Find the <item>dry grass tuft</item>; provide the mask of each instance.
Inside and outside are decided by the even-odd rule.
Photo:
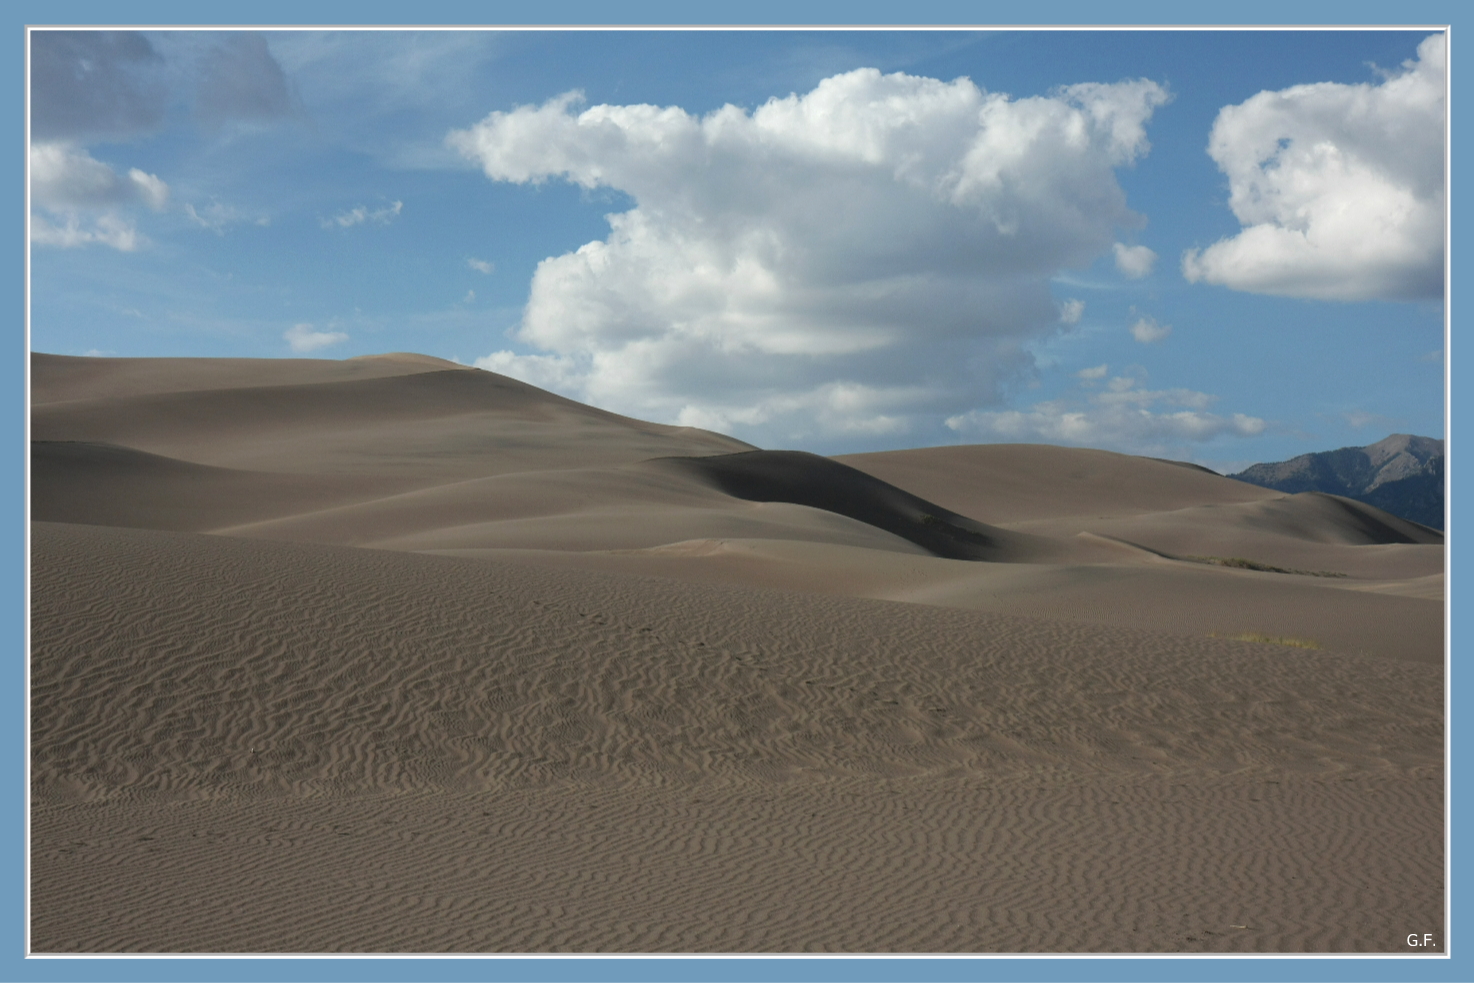
[[[1336,578],[1346,578],[1347,574],[1338,572],[1301,570],[1279,567],[1239,557],[1197,556],[1185,556],[1183,559],[1193,562],[1226,567],[1284,574],[1303,575]]]
[[[1313,640],[1301,638],[1276,636],[1272,636],[1256,632],[1245,632],[1225,635],[1217,632],[1211,632],[1210,637],[1265,644],[1271,644],[1289,647],[1317,650],[1324,648],[1321,644]]]

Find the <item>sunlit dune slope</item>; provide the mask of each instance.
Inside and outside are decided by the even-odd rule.
[[[758,451],[722,435],[623,418],[491,373],[409,355],[333,361],[76,359],[37,355],[33,365],[39,401],[33,412],[33,516],[38,519],[505,559],[514,551],[524,563],[852,595],[1196,634],[1234,632],[1300,638],[1331,648],[1432,662],[1441,658],[1441,535],[1362,504],[1319,494],[1287,496],[1177,463],[1090,450],[1018,444],[926,448],[829,459],[794,451]]]
[[[649,548],[693,538],[776,539],[842,543],[887,551],[924,552],[919,546],[873,525],[830,511],[779,502],[768,504],[737,500],[675,469],[634,465],[618,468],[574,468],[501,475],[416,490],[371,501],[272,520],[219,528],[218,532],[229,535],[413,550],[512,548],[579,552]]]
[[[31,404],[35,407],[50,403],[154,395],[165,393],[340,382],[457,369],[470,371],[469,367],[430,356],[408,353],[394,353],[345,359],[151,358],[81,357],[31,353]]]
[[[1277,493],[1176,463],[1098,450],[1027,444],[991,444],[913,449],[838,456],[835,460],[897,485],[949,509],[995,525],[1069,516],[1097,518],[1161,512],[1201,505],[1260,501],[1280,497]]]
[[[661,455],[719,453],[751,449],[740,441],[704,431],[646,423],[598,410],[493,373],[457,368],[342,380],[106,396],[33,406],[32,439],[113,443],[194,463],[251,470],[421,478],[427,482],[549,467],[615,465]],[[44,362],[32,369],[44,383],[49,366]]]

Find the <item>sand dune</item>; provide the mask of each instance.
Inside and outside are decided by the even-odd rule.
[[[1373,546],[1399,544],[1442,547],[1443,533],[1396,517],[1361,502],[1321,493],[1307,492],[1248,503],[1212,504],[1124,518],[1114,517],[1047,519],[1015,523],[1014,528],[1041,530],[1047,535],[1067,535],[1084,531],[1129,533],[1165,544],[1162,548],[1185,553],[1220,544],[1251,543],[1255,545],[1277,543],[1285,548],[1304,549],[1308,543],[1341,546]]]
[[[515,548],[587,552],[655,547],[681,539],[715,535],[736,538],[792,538],[806,541],[847,543],[879,549],[924,552],[919,546],[873,525],[832,512],[785,503],[755,504],[731,498],[676,470],[644,464],[610,469],[573,468],[496,476],[418,490],[361,504],[311,512],[279,520],[244,524],[215,530],[227,535],[412,550]]]
[[[203,531],[233,524],[386,495],[406,483],[390,479],[366,480],[361,476],[282,474],[210,467],[108,443],[84,441],[37,441],[32,444],[31,465],[32,517],[37,520],[187,531]]]
[[[754,451],[697,458],[668,458],[649,463],[695,476],[733,498],[763,502],[787,502],[846,516],[906,539],[939,558],[986,561],[1017,560],[1060,552],[1050,542],[992,527],[948,510],[858,470],[820,456],[799,452]]]
[[[1106,626],[1131,627],[1191,636],[1260,635],[1342,652],[1437,665],[1443,664],[1442,573],[1389,581],[1295,576],[1164,559],[1150,553],[1123,547],[1115,562],[985,564],[792,538],[759,540],[695,540],[657,548],[590,554],[546,550],[450,549],[433,551],[444,555],[518,562],[550,569],[581,569],[892,600]]]
[[[73,359],[33,356],[32,541],[32,948],[45,951],[1403,951],[1408,926],[1438,931],[1443,919],[1443,536],[1332,495],[1281,495],[1178,463],[1030,445],[922,449],[828,459],[615,416],[495,375],[413,355],[334,361]]]
[[[376,551],[76,525],[36,524],[37,641],[48,657],[35,664],[38,789],[48,787],[53,755],[82,770],[55,780],[85,785],[90,769],[128,771],[128,786],[104,794],[205,793],[243,783],[260,793],[331,788],[487,787],[559,779],[614,783],[712,777],[781,779],[810,771],[837,776],[971,774],[994,781],[1110,775],[1143,776],[1425,771],[1439,767],[1425,740],[1441,733],[1439,668],[1310,651],[1291,654],[1241,642],[1106,629],[858,599],[825,597]],[[225,734],[237,734],[269,757],[253,763]],[[547,757],[549,730],[561,733],[562,757]],[[1378,680],[1395,694],[1364,706]],[[1325,713],[1304,714],[1299,702],[1324,703]]]
[[[445,360],[413,353],[398,353],[337,360],[309,359],[245,359],[77,357],[32,353],[31,402],[33,408],[52,403],[150,395],[166,393],[335,382],[467,368]]]
[[[1436,924],[1441,908],[1440,669],[1358,657],[891,604],[297,544],[45,523],[36,527],[35,792],[35,946],[41,950],[771,950],[1154,951],[1396,948],[1386,917]],[[1430,850],[1389,849],[1415,838]]]
[[[1096,450],[1021,444],[999,444],[905,450],[841,456],[834,459],[962,514],[1000,525],[1029,520],[1070,516],[1108,517],[1163,512],[1199,505],[1262,501],[1281,497],[1279,493],[1223,478],[1193,466]]]
[[[46,403],[32,408],[32,439],[106,442],[199,464],[261,471],[415,477],[426,482],[560,466],[576,460],[586,466],[621,464],[661,455],[717,453],[751,449],[740,441],[704,431],[645,423],[597,410],[495,374],[462,368],[425,371],[339,380],[148,393]],[[33,377],[45,382],[49,364],[33,364]]]

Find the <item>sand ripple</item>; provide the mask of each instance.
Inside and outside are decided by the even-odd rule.
[[[486,788],[554,782],[685,782],[729,775],[781,782],[813,776],[966,776],[998,781],[1068,781],[1095,775],[1421,774],[1440,767],[1442,686],[1437,667],[1229,641],[1026,619],[841,597],[823,597],[382,552],[146,531],[37,524],[33,614],[34,774],[38,794],[91,797],[310,794],[436,787]]]

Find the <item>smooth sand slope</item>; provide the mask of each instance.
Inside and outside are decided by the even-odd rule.
[[[1022,446],[940,448],[836,459],[756,450],[721,435],[618,418],[504,378],[415,355],[329,361],[75,359],[33,357],[32,541],[32,948],[41,951],[1404,951],[1408,932],[1443,932],[1442,536],[1342,498],[1280,495],[1182,465],[1098,452]]]

